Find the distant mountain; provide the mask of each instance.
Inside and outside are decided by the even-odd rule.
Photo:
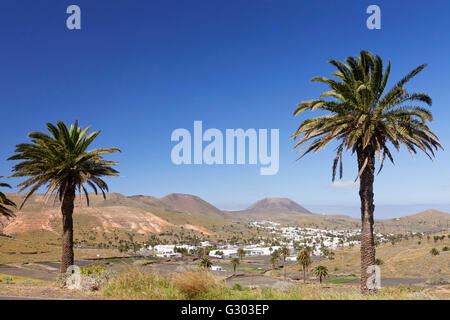
[[[102,195],[89,194],[91,206],[87,207],[85,198],[77,196],[74,215],[74,222],[78,229],[108,232],[119,230],[143,234],[163,232],[170,229],[185,229],[197,231],[209,235],[213,235],[218,232],[225,236],[229,235],[227,226],[237,226],[253,220],[267,220],[304,227],[341,230],[356,229],[360,228],[361,221],[345,215],[313,214],[307,209],[292,200],[284,198],[269,198],[261,199],[244,210],[238,211],[222,211],[199,197],[192,195],[175,193],[159,198],[144,195],[128,196],[117,193],[108,193],[105,201]],[[19,233],[31,230],[47,230],[58,233],[61,227],[60,203],[53,198],[49,199],[40,194],[36,194],[31,197],[15,219],[6,220],[0,217],[0,233],[10,234]],[[431,209],[420,213],[399,218],[375,221],[375,229],[380,232],[393,233],[418,232],[433,232],[446,230],[450,221],[450,214],[440,211]],[[24,194],[10,194],[7,196],[19,205],[24,198]]]
[[[297,203],[287,198],[265,198],[256,202],[246,209],[243,213],[260,213],[264,212],[271,213],[302,213],[313,214],[311,212]]]
[[[298,223],[300,218],[307,218],[309,222],[310,219],[314,214],[299,204],[287,198],[265,198],[256,202],[244,210],[238,211],[232,211],[230,212],[235,218],[247,221],[250,220],[268,220],[285,223]]]
[[[155,209],[178,213],[189,213],[195,215],[199,215],[211,218],[220,219],[226,219],[227,214],[199,197],[194,195],[175,193],[173,193],[161,198],[157,198],[149,196],[130,196],[128,198],[141,203]]]

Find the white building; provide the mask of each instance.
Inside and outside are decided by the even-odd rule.
[[[217,266],[213,265],[212,267],[211,265],[211,270],[214,271],[224,271],[222,267],[221,266]]]
[[[237,257],[237,249],[225,249],[221,250],[214,250],[210,251],[209,256],[212,257],[222,259],[232,258],[233,257]],[[217,252],[221,252],[224,254],[222,255],[218,255]]]

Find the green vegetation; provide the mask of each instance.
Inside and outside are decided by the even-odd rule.
[[[92,266],[82,267],[81,270],[81,274],[84,275],[88,276],[93,275],[99,275],[106,271],[106,269],[104,266],[90,265]]]
[[[354,277],[352,278],[340,278],[332,280],[326,281],[328,283],[338,284],[351,282],[358,279],[359,278]]]
[[[35,284],[44,283],[44,281],[42,280],[33,279],[25,277],[15,276],[0,274],[0,283],[8,284],[23,283],[31,283]]]
[[[430,251],[430,252],[432,256],[436,256],[440,254],[438,249],[434,248],[433,247]]]
[[[102,154],[108,154],[121,151],[116,148],[102,148],[86,151],[89,146],[100,133],[99,130],[88,135],[90,127],[83,130],[76,121],[69,129],[63,121],[58,121],[56,126],[47,122],[47,128],[51,135],[35,132],[28,133],[32,143],[18,144],[15,150],[16,154],[8,160],[21,160],[11,169],[14,173],[11,177],[30,177],[18,185],[20,192],[29,189],[26,196],[21,205],[21,208],[29,197],[42,186],[47,188],[46,195],[50,196],[55,194],[61,203],[62,221],[63,226],[62,245],[61,273],[65,273],[68,267],[74,263],[73,242],[73,214],[76,190],[80,193],[84,192],[88,206],[89,198],[85,185],[89,185],[97,193],[97,188],[102,192],[104,197],[109,187],[100,177],[107,176],[118,176],[118,172],[111,167],[118,162],[104,160]]]
[[[382,169],[386,157],[393,163],[393,158],[390,148],[392,144],[399,152],[401,144],[412,154],[422,151],[431,158],[441,146],[436,135],[429,128],[426,123],[432,121],[431,111],[422,107],[414,106],[414,103],[424,103],[431,106],[432,99],[424,93],[410,93],[404,88],[405,84],[424,69],[427,65],[421,65],[412,71],[385,93],[391,67],[390,61],[384,71],[382,58],[362,50],[359,57],[348,57],[345,62],[332,60],[328,61],[338,70],[332,74],[340,80],[336,81],[323,77],[316,77],[311,80],[329,85],[330,90],[322,94],[318,99],[300,102],[294,113],[294,117],[308,110],[312,111],[317,110],[323,111],[327,114],[314,118],[309,118],[302,122],[291,138],[298,140],[295,149],[302,153],[298,159],[311,152],[315,153],[325,147],[332,141],[336,140],[338,145],[332,168],[332,181],[335,179],[339,163],[339,178],[343,176],[342,156],[345,150],[356,154],[359,172],[355,180],[360,179],[360,191],[362,226],[361,235],[361,269],[366,270],[370,266],[375,264],[375,252],[373,228],[374,216],[374,198],[373,189],[376,155],[381,162],[378,172]],[[361,271],[361,289],[362,293],[375,292],[367,287],[368,274]],[[332,100],[324,99],[328,97]]]

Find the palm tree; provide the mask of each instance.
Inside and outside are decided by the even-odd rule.
[[[328,271],[327,267],[320,265],[316,267],[315,267],[313,271],[314,274],[318,277],[319,277],[319,282],[322,283],[322,278],[326,278],[328,275]]]
[[[89,206],[89,198],[86,187],[90,186],[97,195],[98,188],[106,199],[105,192],[108,192],[108,186],[101,178],[105,176],[118,176],[118,171],[112,168],[117,162],[104,160],[102,154],[108,154],[121,151],[116,148],[103,148],[85,151],[101,131],[97,131],[88,135],[89,127],[84,130],[78,126],[78,121],[68,129],[65,123],[58,121],[56,126],[47,122],[47,128],[51,135],[39,132],[29,132],[30,143],[18,144],[15,150],[16,154],[8,160],[22,160],[11,169],[14,173],[11,177],[28,177],[28,179],[18,185],[20,192],[29,189],[20,207],[21,209],[30,196],[41,187],[46,187],[46,197],[54,196],[61,202],[62,222],[63,226],[61,267],[60,271],[64,273],[74,263],[73,242],[73,214],[76,191],[81,194],[85,193],[87,204]]]
[[[306,271],[308,267],[311,263],[311,259],[308,251],[306,250],[304,250],[298,254],[297,258],[297,262],[302,266],[304,278],[304,282],[306,283]]]
[[[323,77],[315,77],[311,81],[325,83],[331,88],[317,99],[299,103],[293,115],[297,116],[307,110],[323,110],[326,114],[303,121],[291,138],[298,140],[294,148],[302,153],[298,159],[311,152],[317,152],[336,139],[338,143],[332,169],[332,181],[334,182],[338,164],[340,178],[342,178],[342,158],[344,151],[350,150],[357,155],[358,173],[355,181],[360,178],[359,192],[361,203],[361,217],[362,221],[361,240],[361,289],[363,293],[374,292],[368,289],[366,283],[369,276],[367,272],[369,266],[375,265],[375,252],[373,230],[374,214],[373,188],[376,154],[380,162],[378,173],[382,170],[386,157],[392,162],[394,162],[390,147],[399,150],[402,144],[413,156],[420,148],[430,159],[438,148],[442,148],[436,135],[432,133],[427,125],[427,121],[432,121],[432,116],[429,110],[422,107],[408,105],[415,102],[432,105],[431,97],[423,93],[409,93],[404,89],[404,85],[427,66],[422,65],[412,71],[384,95],[391,68],[390,62],[384,71],[381,58],[366,51],[361,51],[360,56],[346,58],[347,63],[332,60],[328,62],[339,70],[332,74],[341,80],[336,81]],[[305,142],[309,142],[306,146],[301,147]]]
[[[288,257],[290,252],[289,249],[285,246],[284,246],[280,249],[280,253],[283,259],[283,266],[284,274],[284,278],[286,278],[286,268],[285,263],[286,265],[286,261],[287,255]]]
[[[272,254],[270,259],[270,263],[272,264],[273,269],[275,269],[275,265],[278,260],[278,256]]]
[[[240,263],[240,260],[237,258],[231,258],[230,262],[233,267],[233,275],[237,274],[236,273],[236,269],[237,265],[241,264]]]
[[[0,192],[0,216],[4,216],[8,218],[14,217],[14,215],[13,211],[9,207],[16,208],[16,204],[12,201],[6,197],[5,193]],[[8,184],[4,183],[0,183],[0,187],[6,188],[10,188],[12,187]],[[4,178],[1,175],[0,178]]]
[[[246,254],[244,249],[243,248],[239,248],[237,251],[237,254],[240,259],[243,260],[244,256],[245,258],[245,254]]]
[[[205,257],[201,258],[199,263],[200,267],[202,267],[206,269],[207,269],[211,268],[212,264],[211,260],[209,259],[210,258]]]

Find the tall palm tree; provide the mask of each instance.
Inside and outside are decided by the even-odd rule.
[[[61,267],[60,271],[64,273],[74,263],[73,242],[73,217],[74,203],[76,192],[85,194],[87,203],[89,206],[89,198],[86,187],[90,186],[96,194],[100,189],[105,199],[108,186],[101,178],[105,176],[118,176],[118,171],[112,168],[117,162],[104,160],[102,154],[108,154],[121,151],[116,148],[102,148],[89,151],[86,150],[101,131],[97,131],[88,135],[90,127],[83,129],[78,126],[78,121],[68,129],[65,123],[58,121],[56,126],[47,122],[47,128],[51,135],[39,132],[29,132],[30,143],[18,144],[15,150],[16,154],[8,160],[22,160],[11,169],[14,173],[11,177],[28,177],[28,179],[18,185],[21,192],[28,189],[27,193],[20,207],[21,209],[30,196],[41,187],[46,187],[46,197],[54,196],[61,202],[62,222],[63,226]]]
[[[326,278],[328,275],[328,271],[327,267],[320,265],[316,267],[315,267],[313,271],[314,274],[318,277],[319,277],[319,282],[322,283],[322,278]]]
[[[367,273],[368,267],[375,264],[375,252],[373,230],[374,214],[373,187],[376,155],[380,161],[379,174],[387,157],[393,163],[393,158],[390,147],[399,150],[402,144],[413,156],[419,149],[431,158],[437,148],[442,148],[436,135],[430,131],[426,121],[432,121],[432,115],[428,109],[415,105],[415,103],[424,103],[431,106],[432,99],[424,93],[410,93],[403,87],[406,83],[424,69],[427,65],[422,65],[412,71],[384,94],[391,67],[390,62],[384,71],[382,58],[361,50],[360,57],[348,57],[345,62],[331,60],[329,63],[336,67],[337,71],[332,74],[340,80],[333,80],[323,77],[315,77],[311,81],[324,83],[331,88],[317,99],[299,103],[293,115],[297,116],[308,110],[323,110],[325,114],[303,121],[291,138],[298,140],[294,148],[302,153],[298,159],[311,152],[317,152],[333,141],[338,141],[332,168],[332,181],[336,176],[336,170],[339,163],[339,175],[342,179],[342,158],[344,151],[350,150],[357,155],[358,174],[355,180],[360,179],[360,191],[362,228],[361,233],[361,289],[363,293],[376,291],[368,288],[366,282],[370,275]],[[307,142],[306,146],[300,147]]]
[[[237,258],[231,258],[230,262],[233,267],[233,275],[237,274],[236,273],[236,269],[237,265],[241,264],[240,263],[240,260]]]
[[[8,207],[16,208],[16,204],[12,201],[6,197],[5,193],[0,192],[0,216],[4,216],[8,218],[13,217],[14,217],[14,215],[13,211]],[[4,183],[0,183],[0,187],[5,188],[10,188],[12,187],[8,184]],[[0,178],[4,178],[1,175]]]
[[[311,263],[311,260],[309,252],[306,250],[304,250],[298,254],[297,258],[297,262],[302,266],[304,278],[304,282],[306,283],[306,271],[308,267]]]
[[[286,278],[286,261],[287,255],[288,257],[290,252],[289,249],[285,246],[284,246],[280,249],[280,253],[281,255],[283,260],[283,264],[284,278]]]

